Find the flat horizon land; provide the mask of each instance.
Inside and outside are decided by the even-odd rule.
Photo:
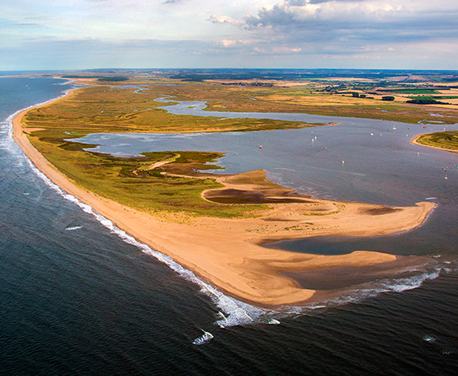
[[[458,124],[458,105],[454,102],[458,95],[458,77],[448,74],[409,74],[378,77],[366,73],[346,72],[336,77],[291,78],[288,74],[274,74],[266,79],[234,76],[233,71],[213,72],[191,71],[162,74],[139,72],[120,75],[119,72],[103,71],[103,76],[89,72],[61,76],[83,86],[69,91],[64,97],[19,113],[13,121],[15,139],[35,165],[52,181],[111,220],[120,228],[153,248],[170,256],[222,290],[242,300],[265,306],[289,305],[332,298],[365,280],[400,277],[409,268],[422,268],[435,262],[431,257],[393,256],[384,249],[373,251],[362,249],[345,255],[333,256],[294,253],[262,246],[266,241],[323,236],[369,237],[406,232],[422,225],[436,205],[428,201],[405,207],[326,200],[305,196],[269,180],[263,171],[248,171],[238,174],[215,174],[206,170],[219,170],[218,159],[224,156],[219,150],[207,152],[174,150],[144,153],[138,157],[119,157],[86,150],[91,146],[72,140],[96,133],[161,133],[242,132],[339,126],[332,122],[305,122],[255,118],[228,118],[172,114],[163,108],[162,97],[170,101],[207,101],[207,111],[260,113],[305,113],[403,122],[407,124],[429,123]],[[313,273],[324,278],[332,270],[355,275],[339,288],[328,291],[304,287],[290,274]],[[440,148],[453,149],[453,142],[441,139]],[[373,277],[373,266],[381,267]],[[415,141],[422,143],[423,135]]]

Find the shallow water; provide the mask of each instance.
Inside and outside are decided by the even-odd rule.
[[[357,303],[313,311],[280,319],[281,325],[257,325],[220,329],[214,325],[218,309],[207,295],[200,293],[198,286],[180,277],[164,264],[114,235],[92,216],[61,196],[34,173],[24,157],[9,137],[8,126],[4,121],[0,129],[0,305],[0,375],[51,375],[74,374],[86,375],[217,374],[238,375],[255,374],[278,375],[282,374],[363,375],[418,375],[422,374],[455,375],[458,369],[458,295],[457,291],[458,277],[455,273],[446,273],[414,290],[380,295]],[[58,85],[61,81],[46,79],[15,79],[1,78],[0,83],[0,120],[19,109],[59,95],[65,87]],[[200,327],[216,336],[209,344],[195,347],[191,342],[202,334]],[[321,190],[320,185],[310,190]]]

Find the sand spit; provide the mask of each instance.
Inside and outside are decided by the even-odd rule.
[[[438,150],[454,153],[458,153],[458,150],[454,150],[440,147],[431,145],[429,145],[418,142],[418,140],[420,137],[426,135],[424,134],[419,134],[411,139],[411,143],[419,146],[426,147]]]
[[[305,287],[287,273],[334,268],[351,268],[354,274],[364,273],[366,269],[383,264],[383,271],[392,268],[394,275],[399,271],[398,263],[405,265],[407,259],[380,252],[358,251],[346,255],[328,256],[290,252],[278,249],[269,249],[262,246],[264,241],[322,236],[376,236],[397,233],[410,230],[421,225],[436,206],[431,202],[421,202],[411,207],[398,207],[391,210],[378,205],[320,200],[308,197],[302,197],[267,181],[262,170],[220,178],[226,192],[202,192],[205,199],[237,197],[241,190],[249,202],[250,197],[265,199],[269,208],[253,218],[231,219],[200,217],[181,221],[171,216],[154,216],[148,213],[136,210],[95,194],[78,185],[62,173],[34,148],[22,127],[21,121],[27,109],[17,114],[13,120],[13,137],[36,167],[63,190],[89,205],[96,211],[110,220],[118,227],[142,242],[167,255],[226,292],[242,300],[262,306],[272,306],[298,304],[311,299],[317,293],[315,289]],[[271,198],[280,198],[284,201],[268,203]]]

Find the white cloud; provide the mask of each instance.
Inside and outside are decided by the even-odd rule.
[[[238,20],[231,17],[225,16],[220,16],[212,15],[207,19],[211,22],[215,24],[227,24],[236,26],[240,26],[244,24],[245,23],[241,20]]]

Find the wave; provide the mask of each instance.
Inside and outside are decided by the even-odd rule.
[[[206,331],[202,330],[203,334],[200,336],[194,339],[192,343],[195,345],[203,345],[211,341],[214,337],[211,333]]]
[[[82,226],[70,226],[72,227],[67,227],[66,226],[65,231],[73,231],[78,230],[84,227]]]
[[[419,288],[425,281],[437,279],[443,273],[449,273],[457,270],[456,266],[451,266],[451,261],[444,261],[429,266],[420,273],[407,277],[387,279],[383,279],[362,285],[358,288],[354,288],[349,291],[343,293],[337,297],[317,302],[306,304],[305,307],[312,310],[329,308],[331,307],[360,302],[369,298],[373,298],[384,293],[398,293]]]

